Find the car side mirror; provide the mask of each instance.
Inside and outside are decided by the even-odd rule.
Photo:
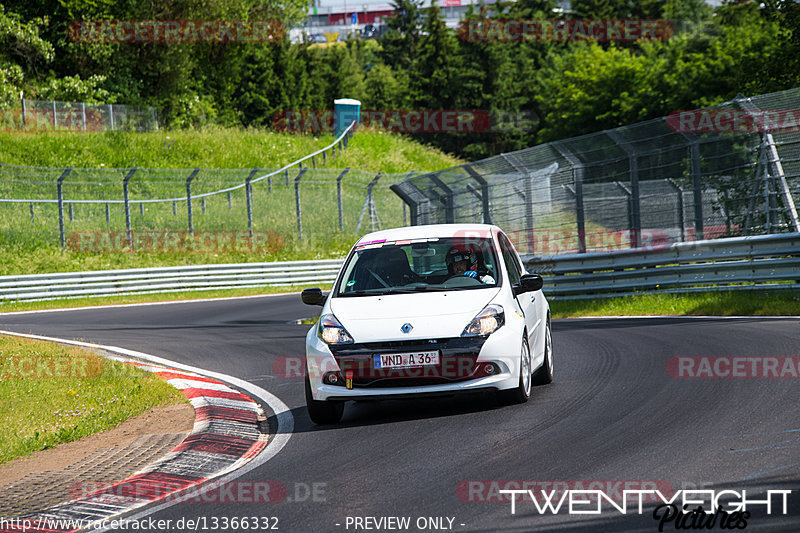
[[[541,276],[537,274],[526,274],[521,277],[519,286],[515,288],[515,295],[523,294],[524,293],[538,291],[543,287],[543,280]]]
[[[320,288],[310,288],[302,291],[301,294],[301,299],[305,304],[310,305],[316,305],[323,306],[325,302],[325,297],[324,297]]]

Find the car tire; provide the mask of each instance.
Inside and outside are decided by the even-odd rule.
[[[553,368],[552,349],[551,330],[549,316],[546,323],[545,336],[545,347],[544,360],[542,366],[534,373],[533,380],[534,385],[543,385],[552,383],[553,379]]]
[[[311,391],[310,381],[307,375],[305,381],[305,388],[306,404],[308,412],[310,418],[315,424],[320,425],[334,424],[340,421],[343,414],[344,402],[340,401],[322,401],[314,400]]]
[[[527,402],[530,397],[532,383],[531,366],[531,355],[526,333],[524,334],[521,345],[520,366],[520,374],[518,386],[511,389],[503,390],[498,391],[498,399],[503,405],[520,404]]]

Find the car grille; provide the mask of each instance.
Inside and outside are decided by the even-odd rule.
[[[452,383],[481,377],[476,360],[487,337],[453,338],[393,341],[332,346],[331,348],[343,376],[348,371],[353,371],[353,388],[414,387]],[[374,354],[390,352],[396,353],[435,350],[440,351],[440,363],[436,365],[404,369],[374,369],[373,358]]]

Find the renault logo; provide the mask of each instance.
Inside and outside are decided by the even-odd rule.
[[[409,333],[413,328],[413,326],[409,323],[405,323],[401,328],[402,332],[405,333]]]

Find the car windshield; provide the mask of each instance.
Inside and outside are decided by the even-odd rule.
[[[466,290],[496,287],[500,282],[500,274],[494,247],[490,238],[433,238],[396,241],[361,243],[347,261],[336,296],[355,296],[454,290]]]

